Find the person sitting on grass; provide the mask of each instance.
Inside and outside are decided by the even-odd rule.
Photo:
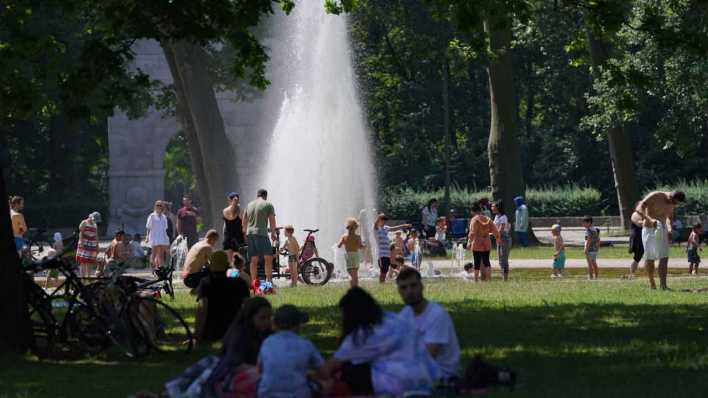
[[[308,383],[307,373],[317,370],[321,367],[324,361],[320,353],[310,341],[298,335],[299,327],[310,319],[307,313],[298,310],[295,306],[286,304],[276,310],[273,319],[273,325],[276,331],[264,340],[258,356],[258,367],[260,375],[257,392],[257,397],[280,397],[307,398],[313,396],[313,392],[319,392],[322,388],[316,388],[317,383]]]
[[[145,253],[141,243],[142,240],[141,235],[136,233],[133,237],[129,244],[131,258],[135,258],[141,260],[145,259]]]
[[[300,249],[299,244],[297,240],[294,236],[294,227],[291,225],[286,225],[284,228],[285,241],[281,249],[282,250],[287,250],[288,256],[288,264],[291,277],[291,286],[296,288],[298,277],[298,256]]]
[[[701,223],[698,223],[693,226],[687,242],[687,254],[689,265],[689,275],[693,274],[694,275],[698,275],[698,268],[701,260],[698,251],[702,251],[701,244],[701,239],[700,237],[703,230]]]
[[[553,269],[551,277],[556,278],[563,277],[564,268],[566,259],[564,243],[563,239],[561,235],[561,226],[558,224],[554,224],[551,228],[552,239],[553,243],[554,250],[553,259]]]
[[[227,253],[223,251],[216,251],[209,256],[208,274],[202,278],[197,289],[198,303],[196,321],[196,331],[195,336],[198,342],[203,341],[217,341],[223,338],[226,331],[236,316],[243,303],[250,295],[249,285],[245,280],[236,276],[226,275],[229,268],[229,261]],[[243,258],[237,254],[233,260],[243,262]]]
[[[583,219],[583,226],[585,229],[585,238],[584,251],[588,267],[588,279],[598,279],[598,270],[597,258],[600,246],[600,229],[594,226],[593,225],[593,220],[591,216],[585,216]]]
[[[207,264],[209,259],[219,238],[218,232],[212,229],[206,233],[205,238],[193,245],[189,250],[185,259],[183,275],[182,275],[185,286],[194,289],[198,286],[202,277],[206,276],[207,272],[204,268]]]
[[[359,287],[353,287],[341,299],[339,303],[342,319],[342,334],[339,347],[331,358],[325,362],[320,372],[324,379],[340,373],[340,383],[335,384],[335,396],[427,396],[431,393],[433,380],[437,378],[436,367],[422,341],[409,323],[396,314],[384,311],[371,295]]]
[[[114,238],[110,244],[106,252],[106,261],[105,270],[108,272],[112,272],[117,265],[126,262],[130,257],[130,248],[125,241],[125,232],[121,230],[115,233]]]
[[[391,267],[389,271],[388,278],[391,279],[396,279],[398,275],[401,271],[407,267],[405,263],[405,259],[404,257],[399,255],[395,257],[391,264]]]
[[[341,236],[340,240],[337,246],[339,248],[345,247],[345,258],[347,270],[350,276],[350,286],[353,287],[358,286],[358,271],[360,264],[360,250],[364,248],[364,245],[361,236],[356,233],[359,226],[358,221],[354,218],[348,218],[346,221],[346,225],[347,233]]]
[[[272,307],[268,300],[262,297],[252,297],[245,301],[236,318],[229,327],[223,339],[222,352],[217,364],[213,369],[204,387],[213,396],[246,397],[255,397],[259,375],[257,366],[259,353],[263,342],[272,332]]]
[[[406,306],[400,311],[399,316],[415,325],[415,330],[422,339],[428,351],[432,357],[439,371],[438,385],[453,387],[458,376],[458,372],[460,353],[460,348],[454,325],[450,316],[442,306],[434,302],[426,300],[423,294],[424,287],[420,273],[413,268],[407,267],[400,272],[396,280],[399,294]]]

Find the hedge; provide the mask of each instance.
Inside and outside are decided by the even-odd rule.
[[[600,192],[593,188],[572,186],[547,187],[528,189],[525,196],[531,217],[553,217],[566,216],[601,215],[605,213],[606,204],[602,201]],[[393,219],[416,220],[420,218],[420,210],[431,198],[443,199],[444,193],[443,189],[432,191],[416,191],[410,188],[385,191],[381,201],[383,210]],[[460,188],[456,187],[450,191],[450,208],[455,209],[458,215],[467,216],[472,203],[483,197],[492,198],[491,192],[479,191],[473,191],[467,188]],[[507,210],[513,209],[513,204],[507,204]]]

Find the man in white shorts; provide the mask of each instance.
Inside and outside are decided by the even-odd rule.
[[[667,280],[670,236],[672,231],[672,220],[675,207],[680,203],[685,201],[685,194],[679,191],[669,192],[662,192],[656,191],[648,194],[639,202],[632,216],[632,222],[638,225],[642,225],[642,242],[644,247],[645,265],[649,279],[651,288],[656,289],[654,278],[654,262],[659,259],[658,271],[661,289],[667,289]]]

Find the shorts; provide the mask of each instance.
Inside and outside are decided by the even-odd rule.
[[[296,255],[288,255],[288,263],[297,263],[298,261],[298,256]]]
[[[347,271],[351,271],[358,270],[358,269],[360,265],[360,256],[359,252],[346,252],[345,255],[346,265]]]
[[[669,252],[669,247],[668,236],[665,225],[660,224],[652,228],[644,227],[642,230],[642,240],[646,256],[646,260],[652,261],[664,258],[668,258]]]
[[[588,251],[586,255],[586,258],[593,261],[597,261],[597,257],[598,253],[597,251]]]
[[[490,252],[491,251],[473,251],[474,268],[475,270],[479,270],[483,264],[484,267],[491,267],[490,258],[489,260]]]
[[[273,256],[273,248],[269,239],[267,236],[259,235],[247,235],[248,254],[249,258],[255,257],[268,256]]]
[[[391,261],[390,257],[380,257],[379,260],[379,267],[382,274],[387,274],[390,268],[391,262]]]
[[[687,253],[688,261],[691,264],[699,264],[701,260],[697,249],[688,249]]]
[[[554,258],[553,264],[553,268],[555,269],[562,270],[564,269],[566,260],[566,256],[564,251],[561,251],[558,256],[558,257]]]
[[[644,247],[642,241],[642,227],[637,226],[633,223],[631,223],[630,235],[629,240],[629,252],[633,254],[633,260],[638,263],[642,258],[644,254]]]
[[[229,250],[238,251],[240,247],[242,244],[242,242],[240,242],[235,238],[231,237],[227,237],[224,239],[223,246],[223,250]]]
[[[21,237],[15,237],[15,243],[16,249],[18,252],[23,250],[26,244],[25,240]]]

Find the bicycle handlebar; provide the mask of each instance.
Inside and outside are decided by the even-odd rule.
[[[316,233],[320,230],[318,229],[313,229],[315,230],[309,229],[303,229],[303,231],[310,233]]]

